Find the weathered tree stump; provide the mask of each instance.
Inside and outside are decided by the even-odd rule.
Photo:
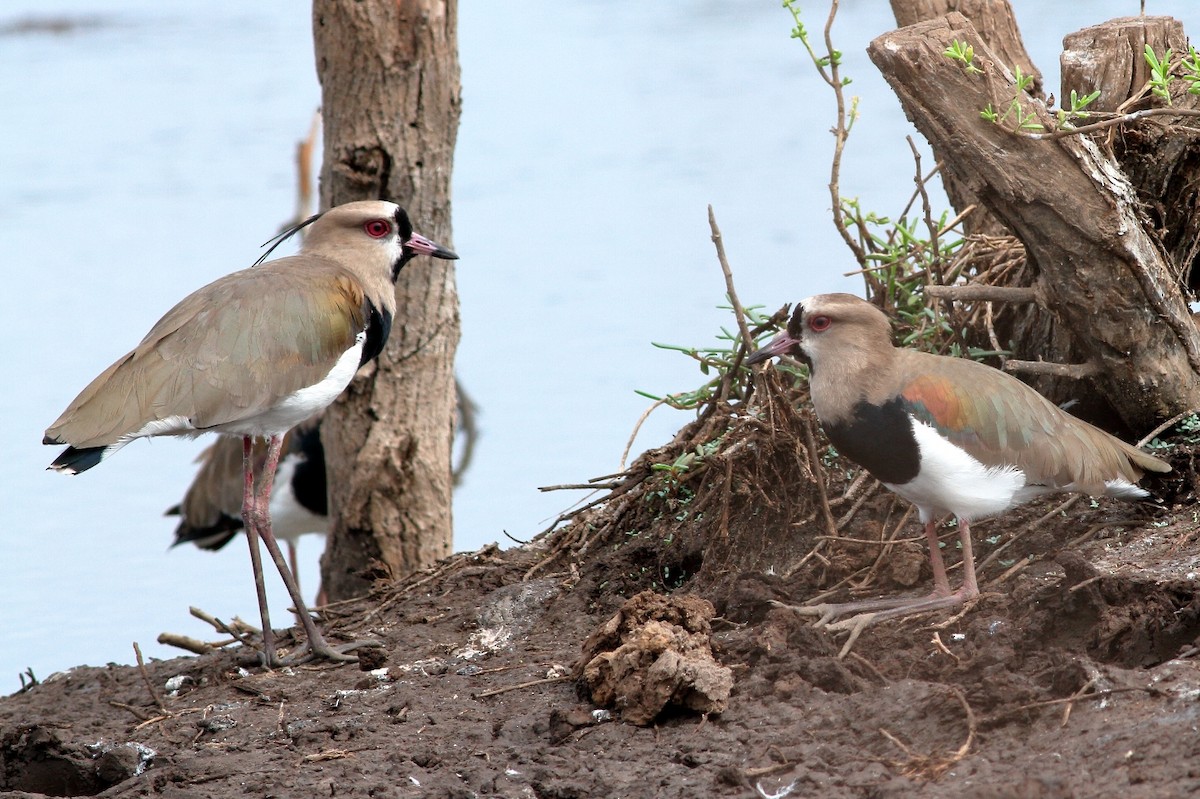
[[[1007,0],[890,0],[897,26],[904,27],[944,16],[952,11],[957,11],[969,19],[986,43],[1011,70],[1019,67],[1023,74],[1033,77],[1033,82],[1028,91],[1032,96],[1042,97],[1043,78],[1024,46],[1012,9]],[[997,235],[1012,235],[1007,227],[983,205],[976,202],[977,198],[951,174],[942,173],[943,186],[954,208],[960,212],[975,203],[978,207],[964,219],[963,228],[967,234]],[[935,156],[942,160],[935,149]]]
[[[1012,8],[1008,0],[891,0],[892,11],[898,26],[905,27],[957,12],[967,18],[998,59],[1012,70],[1019,67],[1024,74],[1035,78],[1027,93],[1037,97],[1043,96],[1043,76],[1025,48]]]
[[[1155,117],[1130,126],[1093,134],[1097,142],[1109,149],[1129,179],[1143,205],[1142,209],[1162,242],[1179,280],[1194,290],[1200,287],[1200,271],[1194,268],[1200,253],[1200,122],[1194,118]],[[1062,96],[1067,99],[1073,89],[1080,95],[1099,90],[1101,95],[1092,105],[1098,111],[1136,110],[1152,106],[1152,96],[1148,90],[1149,68],[1142,53],[1149,44],[1161,58],[1169,48],[1176,63],[1187,50],[1187,39],[1181,22],[1171,17],[1123,17],[1084,29],[1065,37],[1062,57]],[[1183,109],[1200,109],[1200,97],[1188,93],[1182,80],[1172,87],[1171,105]]]
[[[1150,44],[1160,56],[1169,47],[1177,54],[1186,51],[1187,43],[1182,24],[1171,17],[1138,16],[1120,18],[1082,29],[1064,38],[1064,50],[1060,58],[1062,99],[1069,98],[1072,89],[1082,96],[1098,90],[1102,93],[1089,107],[1089,111],[1117,112],[1128,100],[1145,96],[1145,88],[1150,75],[1148,66],[1143,56],[1145,45]]]
[[[1026,246],[1035,274],[1033,285],[1061,325],[1071,332],[1075,347],[1099,370],[1093,381],[1121,420],[1133,430],[1147,430],[1162,418],[1200,405],[1200,340],[1178,286],[1178,271],[1147,224],[1136,194],[1115,160],[1083,136],[1040,141],[980,118],[979,110],[990,104],[1001,112],[1015,102],[1022,113],[1050,128],[1052,121],[1043,103],[1017,90],[1011,72],[962,13],[951,14],[879,36],[867,50],[896,93],[910,118],[932,145],[945,171],[988,207]],[[973,46],[979,74],[972,74],[943,54],[955,40]]]

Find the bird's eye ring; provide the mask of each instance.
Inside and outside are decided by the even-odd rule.
[[[810,329],[816,332],[822,332],[828,329],[832,325],[832,320],[830,317],[823,315],[818,315],[810,318],[808,324]]]
[[[374,219],[367,222],[363,225],[363,229],[366,234],[373,238],[382,238],[388,235],[391,231],[391,225],[388,221],[380,219]]]

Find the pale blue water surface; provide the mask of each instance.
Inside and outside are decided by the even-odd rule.
[[[577,481],[616,470],[628,433],[648,403],[633,390],[684,391],[702,381],[692,361],[650,347],[652,341],[704,346],[728,317],[716,309],[725,289],[709,238],[705,207],[714,204],[743,301],[772,307],[824,290],[859,291],[860,280],[841,276],[854,265],[827,219],[833,99],[788,33],[791,19],[775,2],[736,0],[467,3],[459,5],[464,110],[454,169],[453,223],[464,328],[457,373],[482,408],[477,459],[455,501],[456,550],[532,536],[576,498],[566,493],[540,494],[536,486]],[[18,688],[17,674],[30,666],[39,677],[83,663],[130,662],[134,640],[153,658],[180,654],[153,642],[162,630],[212,638],[211,630],[186,614],[190,604],[222,617],[258,618],[244,544],[213,555],[189,547],[168,551],[174,522],[161,513],[182,496],[204,441],[138,441],[95,470],[71,479],[44,470],[56,451],[39,443],[44,429],[88,381],[136,342],[173,302],[214,278],[250,264],[294,204],[293,150],[318,104],[307,4],[293,0],[193,3],[10,0],[0,10],[0,26],[26,17],[93,20],[71,31],[0,36],[0,252],[5,288],[0,294],[0,419],[0,695]],[[834,32],[863,113],[846,153],[842,190],[880,213],[897,214],[911,191],[910,125],[863,51],[869,39],[893,26],[886,2],[845,2]],[[1066,4],[1016,0],[1021,29],[1051,88],[1056,86],[1060,37],[1081,26],[1139,10],[1136,0]],[[661,410],[647,424],[634,452],[664,442],[689,416]],[[1149,11],[1200,23],[1193,1],[1150,1]],[[317,585],[317,543],[303,542],[302,584]],[[806,3],[809,30],[823,28],[825,8]],[[270,583],[276,619],[286,619],[282,585]]]

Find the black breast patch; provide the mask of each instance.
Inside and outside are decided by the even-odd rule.
[[[919,449],[908,413],[901,398],[897,397],[878,407],[861,400],[855,407],[849,419],[837,424],[823,425],[825,433],[838,452],[861,466],[882,482],[894,484],[904,484],[915,478],[919,471],[920,462]]]
[[[367,317],[366,334],[359,365],[360,367],[379,355],[387,341],[392,324],[392,315],[386,312],[382,312],[367,299],[366,304]]]
[[[303,456],[293,472],[292,489],[297,502],[312,513],[323,516],[328,515],[326,472],[324,452],[321,440],[319,427],[314,427],[293,434],[298,437],[292,444],[293,451],[298,451]]]

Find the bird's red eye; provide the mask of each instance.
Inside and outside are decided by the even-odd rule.
[[[391,225],[388,221],[380,219],[375,219],[369,221],[364,224],[363,228],[366,234],[374,238],[382,238],[388,235],[391,231]]]
[[[815,332],[822,332],[828,329],[832,325],[832,320],[830,317],[822,315],[818,315],[810,318],[808,322],[809,328]]]

